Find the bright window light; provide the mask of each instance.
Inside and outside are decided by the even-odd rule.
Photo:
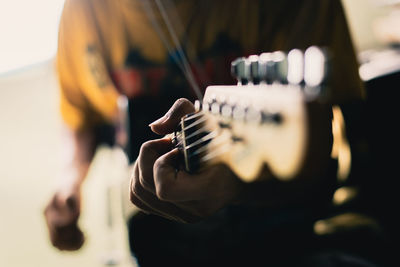
[[[0,74],[22,68],[31,65],[46,61],[54,57],[56,51],[59,20],[63,6],[64,0],[0,0]]]

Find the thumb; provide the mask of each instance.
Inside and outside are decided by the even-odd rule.
[[[174,131],[180,122],[181,118],[190,113],[193,113],[195,110],[194,105],[188,100],[184,98],[178,99],[164,116],[150,124],[151,130],[156,133],[162,135],[168,134]]]

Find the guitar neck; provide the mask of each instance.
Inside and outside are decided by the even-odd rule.
[[[255,180],[260,173],[264,165],[267,165],[274,175],[283,180],[288,180],[294,177],[302,168],[307,151],[308,135],[307,103],[318,98],[325,82],[326,66],[326,61],[324,53],[313,46],[303,54],[296,50],[286,54],[281,52],[265,54],[235,60],[232,64],[232,71],[238,81],[238,85],[228,86],[209,86],[201,103],[196,103],[197,112],[183,118],[175,136],[178,145],[183,151],[186,171],[195,172],[206,166],[220,162],[227,164],[242,180],[247,182]]]

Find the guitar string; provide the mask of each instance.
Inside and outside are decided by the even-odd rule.
[[[184,122],[185,121],[195,118],[196,118],[200,116],[205,114],[204,111],[198,111],[198,112],[190,114],[183,118]]]
[[[156,20],[155,15],[149,3],[146,1],[143,2],[147,13],[155,29],[161,40],[166,47],[169,53],[183,73],[197,96],[198,100],[202,101],[203,96],[195,79],[185,54],[170,21],[163,5],[159,0],[155,0],[155,1],[164,21],[169,32],[170,36],[175,44],[179,58],[173,52],[172,46],[168,43],[167,39]],[[197,145],[215,138],[217,132],[213,131],[198,140],[194,143],[184,148],[185,150],[189,149],[195,145]],[[200,118],[186,127],[187,130],[207,120],[203,117]],[[203,128],[198,129],[195,133],[200,134],[203,130],[204,126]],[[197,134],[191,134],[188,138],[195,136]],[[180,140],[177,145],[183,145]],[[166,3],[171,6],[171,4],[168,0]],[[195,118],[202,114],[197,114]],[[193,117],[189,118],[193,120]],[[207,145],[202,148],[207,147]]]
[[[208,153],[209,151],[208,147],[212,144],[211,143],[207,143],[199,148],[195,151],[190,154],[199,154],[203,152]],[[225,140],[222,138],[218,138],[221,136],[218,136],[213,139],[213,146],[217,146],[225,143]]]
[[[186,145],[186,149],[189,149],[195,146],[210,140],[216,137],[217,136],[217,132],[216,131],[212,131],[210,132],[205,136],[199,139],[187,146]]]
[[[208,161],[212,160],[212,159],[224,154],[225,153],[230,150],[230,146],[229,144],[225,144],[218,149],[212,150],[214,151],[209,151],[209,153],[203,157],[201,158],[200,163],[206,163]]]
[[[203,164],[225,153],[230,150],[231,147],[230,144],[225,142],[226,140],[222,138],[218,138],[216,131],[213,131],[208,135],[200,139],[194,143],[190,145],[185,148],[186,150],[197,145],[200,145],[210,140],[214,140],[213,145],[216,146],[221,145],[223,146],[219,146],[219,148],[211,150],[209,149],[210,143],[207,143],[199,148],[193,152],[190,153],[191,156],[189,158],[192,156],[200,154],[205,151],[205,155],[200,159],[200,163]]]
[[[184,32],[184,27],[179,15],[177,12],[177,7],[176,9],[172,0],[161,0],[160,3],[164,3],[165,4],[163,5],[168,7],[163,9],[165,10],[166,9],[171,10],[173,18],[174,18],[175,22],[176,29],[178,29],[178,31]],[[208,81],[210,80],[207,73],[205,72],[204,67],[201,67],[196,69],[196,73],[200,82],[204,81]],[[184,40],[186,52],[187,51],[194,51],[190,38],[189,39],[187,35],[188,33],[186,32],[182,40]],[[182,49],[181,53],[185,57],[185,53]],[[186,59],[190,57],[186,55]],[[191,67],[188,71],[192,71]],[[180,38],[176,38],[177,41]],[[189,22],[190,26],[191,22]],[[165,14],[167,14],[166,11]],[[172,25],[172,23],[169,24]],[[173,27],[170,28],[173,29]],[[186,61],[189,62],[189,60]],[[199,62],[196,63],[199,64]],[[189,63],[188,66],[190,66]]]
[[[161,13],[163,20],[166,25],[168,31],[172,40],[175,44],[177,52],[179,56],[178,58],[172,49],[172,45],[168,41],[158,22],[151,6],[148,1],[144,0],[145,1],[141,1],[144,7],[148,17],[153,25],[154,28],[167,49],[170,55],[176,63],[179,68],[182,72],[195,93],[198,100],[202,101],[203,96],[200,90],[200,88],[194,77],[194,76],[185,54],[170,21],[163,5],[159,0],[155,0],[160,13]],[[168,4],[172,7],[172,3]]]
[[[207,141],[214,140],[213,145],[217,146],[224,143],[226,141],[222,138],[218,138],[218,130],[213,130],[215,131],[210,132],[205,136],[197,140],[193,143],[183,148],[186,150],[188,150],[195,146],[200,145],[206,142],[208,142],[201,146],[196,150],[190,153],[191,156],[197,155],[203,152],[207,153],[200,159],[201,163],[204,163],[224,153],[229,150],[230,145],[225,143],[225,145],[215,150],[211,151],[209,149],[210,143]],[[193,117],[199,117],[196,121],[191,124],[187,127],[184,128],[185,130],[193,127],[206,120],[204,116],[199,116],[197,113],[192,116],[187,118],[186,120],[193,119]],[[190,135],[185,137],[186,140],[207,131],[206,128],[207,127],[203,126]]]
[[[185,130],[189,129],[200,123],[204,122],[206,120],[200,120],[200,119],[204,118],[199,116],[202,115],[203,114],[199,114],[204,112],[200,112],[193,114],[182,120],[185,121],[186,121],[198,118],[194,121],[194,122],[190,124],[186,127],[184,127]],[[181,132],[178,131],[174,133],[174,137],[173,138],[175,141],[175,147],[182,147],[183,145],[182,138],[182,134],[183,130],[179,131]],[[185,139],[191,138],[191,137],[195,136],[192,134],[188,136],[185,136]],[[199,133],[197,130],[196,133]],[[202,129],[202,130],[204,129],[200,128],[198,129]],[[197,117],[201,117],[199,118]]]
[[[143,0],[145,1],[141,1],[144,7],[148,17],[150,20],[159,37],[167,49],[170,55],[174,60],[180,69],[185,73],[183,69],[183,67],[175,54],[176,53],[172,53],[173,49],[169,43],[166,39],[166,37],[162,31],[161,27],[160,26],[156,21],[155,15],[152,8],[147,0]]]
[[[207,131],[204,130],[204,127],[200,128],[199,128],[195,131],[194,132],[187,136],[185,136],[186,141],[187,140],[196,136],[198,136],[202,134],[202,133],[206,133]]]
[[[196,120],[187,126],[183,127],[183,131],[187,131],[187,130],[192,128],[206,121],[206,118],[203,116],[204,112],[199,112],[195,114],[194,113],[193,116],[191,116],[183,120],[186,121],[193,119],[193,118],[196,119]],[[189,140],[187,139],[197,136],[195,135],[200,135],[201,133],[205,133],[209,131],[206,131],[206,127],[204,126],[202,126],[189,135],[187,136],[185,136],[185,140]],[[206,137],[208,135],[207,133]],[[198,114],[201,113],[203,114]],[[214,132],[216,132],[215,130]]]
[[[184,127],[186,129],[184,130],[189,130],[194,127],[208,120],[204,117],[199,118],[197,121],[196,121],[190,124],[189,125]]]
[[[174,43],[177,48],[177,52],[178,52],[189,79],[192,81],[192,85],[193,89],[195,92],[198,99],[198,100],[202,100],[203,95],[202,94],[198,85],[195,79],[187,58],[183,50],[179,40],[169,18],[161,1],[160,0],[156,0],[156,3],[159,9],[164,20],[171,37]],[[170,1],[166,0],[164,0],[167,5],[169,5],[170,9],[173,6],[175,10],[175,8]],[[176,19],[180,20],[178,14],[176,14]],[[178,25],[182,25],[182,23],[178,23]]]
[[[197,140],[197,141],[193,143],[188,146],[184,147],[185,150],[187,150],[198,145],[202,145],[200,144],[205,143],[207,144],[201,146],[196,150],[195,151],[190,153],[191,155],[192,156],[197,155],[203,152],[207,153],[200,159],[200,163],[204,163],[218,156],[223,154],[229,150],[230,146],[229,144],[225,143],[225,145],[221,146],[217,149],[212,150],[214,151],[209,150],[210,143],[207,141],[214,140],[213,145],[216,146],[224,143],[225,140],[222,138],[217,138],[219,137],[217,132],[216,130],[211,132],[205,136]],[[198,132],[202,132],[201,131],[206,128],[203,127],[203,129],[199,128]]]

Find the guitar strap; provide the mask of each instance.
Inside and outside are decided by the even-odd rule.
[[[177,35],[175,30],[163,4],[160,0],[155,0],[158,11],[161,15],[163,21],[167,29],[169,36],[173,43],[169,43],[168,39],[163,30],[159,22],[156,17],[155,13],[151,4],[149,0],[141,0],[141,2],[148,18],[152,24],[159,37],[163,43],[167,50],[169,54],[175,62],[184,75],[195,94],[198,100],[201,101],[203,97],[202,93],[198,84],[196,81],[188,60]],[[169,0],[163,0],[167,6],[168,10],[174,11],[174,16],[177,22],[178,26],[182,28],[182,23],[180,22],[178,12],[176,12],[176,8],[173,3]],[[176,47],[176,51],[174,51],[173,47]]]

